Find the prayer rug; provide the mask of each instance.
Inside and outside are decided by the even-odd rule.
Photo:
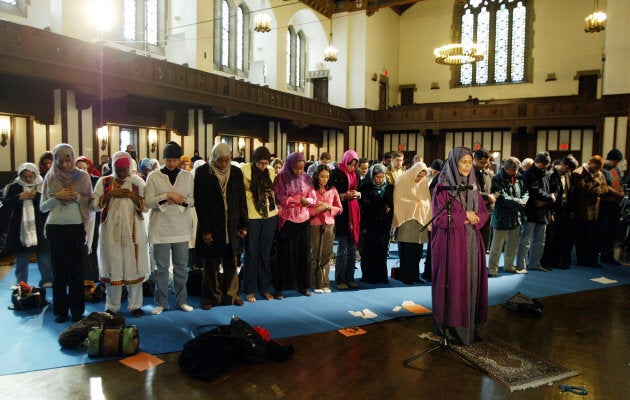
[[[582,374],[580,372],[572,371],[550,361],[542,359],[501,341],[486,336],[483,341],[474,343],[468,346],[453,346],[454,349],[485,369],[492,378],[508,387],[511,392],[537,387]],[[452,353],[457,356],[456,352]]]

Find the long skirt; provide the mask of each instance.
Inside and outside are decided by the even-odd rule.
[[[310,225],[308,220],[302,223],[294,223],[287,220],[279,232],[278,239],[277,263],[273,276],[273,285],[276,291],[292,290],[295,289],[302,292],[311,287],[312,275],[312,270],[310,260],[310,249],[311,245],[310,236]]]

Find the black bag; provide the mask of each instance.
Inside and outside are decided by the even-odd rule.
[[[538,317],[542,316],[542,313],[544,306],[541,302],[536,299],[533,299],[522,293],[518,291],[518,293],[511,297],[505,304],[506,309],[526,314],[532,316]]]
[[[293,353],[293,346],[279,346],[277,342],[268,342],[246,322],[233,315],[230,325],[221,325],[209,331],[203,333],[186,343],[178,359],[180,367],[185,374],[197,379],[208,380],[227,371],[235,365],[242,362],[251,364],[265,362],[270,359],[278,361],[289,359]],[[207,325],[198,328],[198,331],[208,327]]]
[[[11,299],[13,304],[8,308],[16,310],[23,310],[41,308],[48,304],[46,297],[46,288],[38,288],[30,286],[23,282],[21,282],[13,289]]]

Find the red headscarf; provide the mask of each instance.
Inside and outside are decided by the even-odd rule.
[[[75,161],[75,165],[79,162],[84,162],[86,163],[88,167],[88,171],[87,171],[90,176],[94,176],[99,177],[101,176],[101,172],[96,168],[95,167],[90,159],[84,156],[79,156]]]
[[[352,150],[348,150],[343,154],[341,162],[338,165],[338,169],[342,171],[346,176],[348,180],[348,190],[358,190],[358,180],[356,171],[350,172],[348,171],[347,167],[354,160],[358,163],[359,158],[356,152]],[[360,209],[358,199],[350,199],[346,201],[346,207],[348,210],[349,224],[349,228],[353,236],[356,244],[358,243],[360,228]]]

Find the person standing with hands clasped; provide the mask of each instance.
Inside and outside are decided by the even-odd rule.
[[[133,316],[139,317],[143,315],[143,293],[142,282],[149,276],[149,265],[146,228],[144,222],[144,198],[145,182],[140,176],[130,174],[131,156],[126,152],[119,151],[112,156],[113,175],[100,178],[95,187],[93,207],[100,211],[100,233],[98,246],[100,281],[106,283],[106,311],[114,315],[120,310],[123,285],[128,289],[128,308]]]
[[[6,251],[15,253],[16,262],[15,267],[15,272],[17,283],[22,281],[28,284],[29,253],[33,252],[37,253],[37,260],[40,273],[39,287],[52,287],[52,275],[51,262],[48,242],[44,236],[44,227],[47,215],[40,211],[40,202],[42,190],[43,179],[40,175],[38,167],[32,163],[22,163],[18,169],[18,177],[5,188],[3,202],[5,207],[11,211],[5,246]]]
[[[93,191],[91,181],[88,174],[74,166],[75,159],[73,149],[69,144],[61,143],[53,149],[53,165],[46,175],[44,182],[40,206],[41,212],[49,212],[46,224],[46,236],[49,242],[53,267],[53,306],[56,322],[62,323],[67,320],[69,310],[74,323],[82,319],[85,308],[84,283],[84,263],[91,244],[94,225],[94,213],[90,210]]]
[[[244,238],[247,234],[248,214],[243,177],[241,169],[231,164],[231,150],[226,143],[216,143],[212,149],[210,161],[197,169],[195,173],[195,205],[198,221],[196,245],[196,254],[205,258],[200,298],[201,306],[204,310],[210,310],[213,306],[224,305],[234,305],[241,306],[245,303],[238,296],[239,284],[237,269],[239,252],[238,247],[239,238]],[[223,274],[220,270],[222,264]]]
[[[192,232],[192,217],[188,208],[194,206],[194,185],[192,173],[178,168],[183,149],[175,142],[171,141],[166,144],[163,150],[164,165],[161,169],[150,174],[146,181],[145,200],[147,209],[151,209],[148,238],[154,249],[154,256],[157,269],[156,274],[155,307],[151,313],[157,315],[169,307],[168,298],[169,276],[169,267],[172,260],[173,267],[173,289],[175,293],[176,306],[183,311],[192,311],[193,307],[187,304],[187,290],[186,285],[187,279],[188,247]]]
[[[331,293],[329,279],[330,263],[333,253],[334,230],[335,216],[342,212],[342,207],[340,199],[336,189],[329,184],[330,170],[326,164],[320,164],[316,168],[313,174],[313,185],[315,189],[317,198],[317,206],[314,208],[309,208],[311,231],[311,257],[313,272],[313,287],[315,293]]]
[[[434,332],[439,335],[446,334],[454,344],[468,345],[475,340],[481,340],[480,324],[487,321],[488,303],[487,277],[485,249],[480,230],[489,218],[484,200],[478,189],[473,168],[472,150],[462,147],[455,147],[450,153],[441,170],[433,196],[432,251],[432,296],[433,312],[435,323]],[[452,196],[456,199],[452,202],[450,228],[448,230],[448,211],[443,209]],[[445,321],[448,332],[442,332],[442,325]],[[463,187],[463,190],[454,190],[453,187]],[[448,286],[447,300],[444,293]],[[449,249],[447,264],[447,245]],[[451,234],[447,238],[447,231]]]

